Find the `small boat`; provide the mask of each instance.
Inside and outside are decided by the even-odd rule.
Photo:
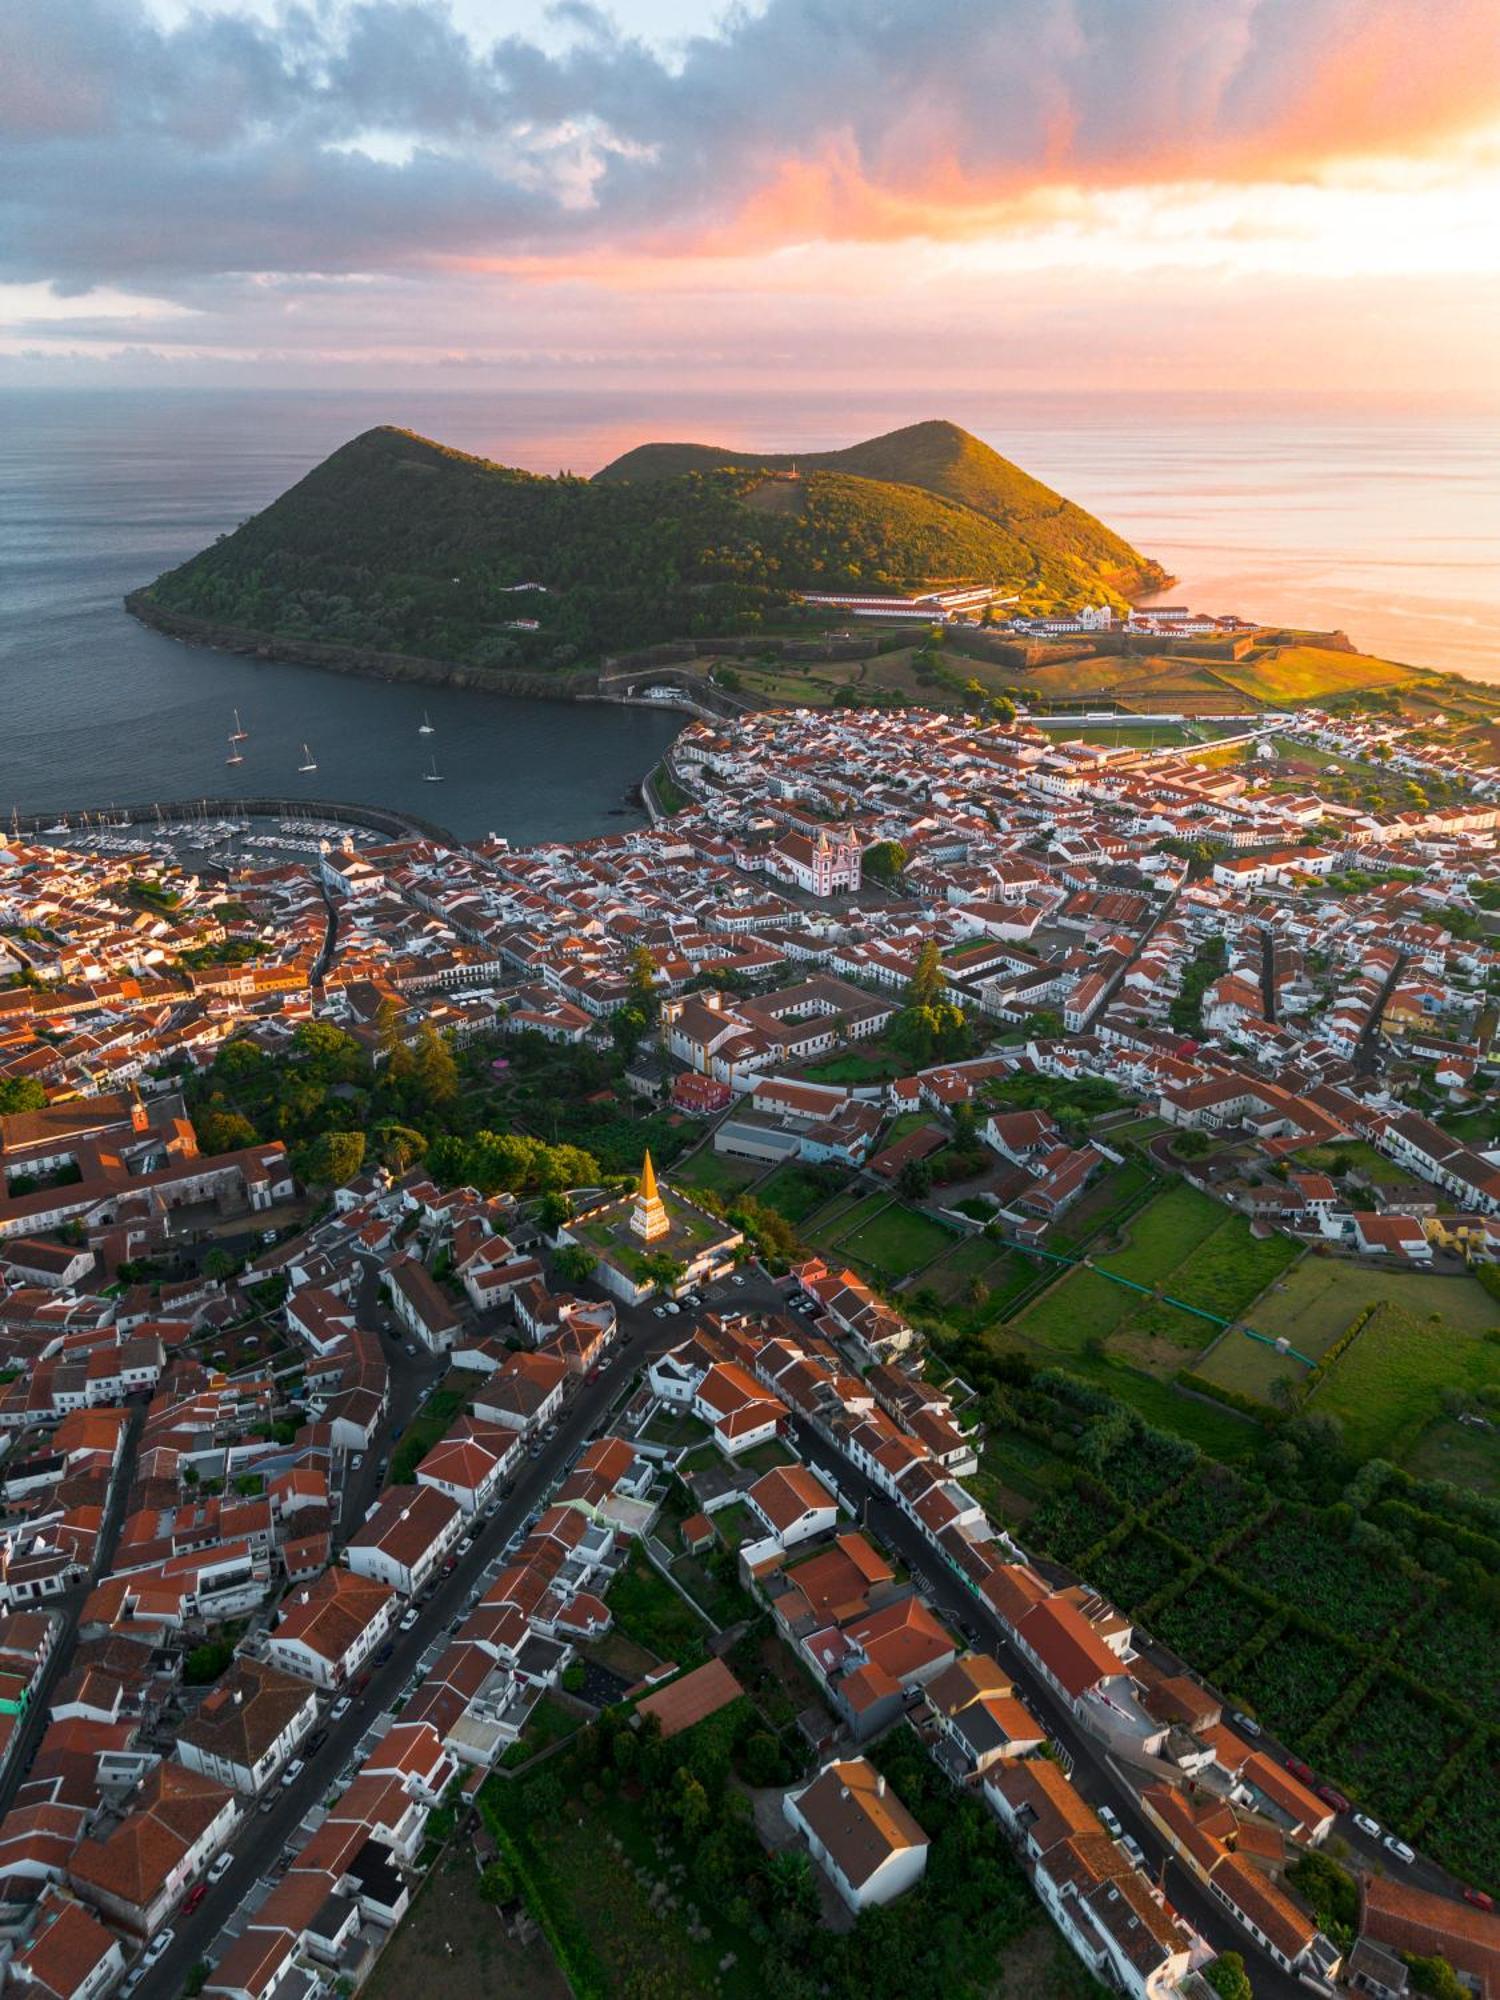
[[[424,709],[423,719],[419,727],[418,734],[429,735],[435,732],[434,727],[431,723],[428,714]]]
[[[229,753],[225,760],[226,766],[237,766],[245,761],[237,746],[238,739],[232,736],[229,740]]]
[[[304,743],[302,747],[303,762],[297,766],[299,773],[309,773],[314,772],[319,768],[308,745]]]
[[[237,743],[247,739],[249,733],[243,728],[237,707],[233,712],[233,718],[234,726],[229,739],[232,743]]]
[[[437,769],[435,753],[431,761],[431,767],[423,776],[425,782],[442,782],[442,776]]]

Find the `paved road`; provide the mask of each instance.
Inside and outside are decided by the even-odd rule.
[[[620,1309],[620,1337],[598,1382],[580,1382],[563,1409],[556,1436],[535,1459],[527,1457],[495,1516],[479,1528],[473,1548],[450,1577],[441,1578],[423,1606],[419,1624],[408,1634],[395,1634],[392,1658],[372,1671],[369,1686],[339,1722],[329,1721],[326,1704],[319,1719],[329,1736],[293,1787],[272,1789],[267,1813],[252,1804],[231,1845],[236,1863],[190,1916],[171,1919],[175,1942],[137,1987],[137,2000],[166,2000],[180,1992],[193,1965],[223,1952],[222,1931],[258,1880],[270,1873],[309,1808],[327,1796],[373,1721],[399,1697],[429,1649],[447,1642],[449,1624],[464,1611],[484,1572],[528,1517],[539,1509],[585,1443],[603,1431],[614,1404],[625,1400],[643,1363],[685,1338],[694,1321],[689,1313],[657,1319],[652,1308]],[[393,1370],[391,1424],[399,1423],[398,1410],[413,1405],[423,1383],[443,1366],[427,1356],[413,1362],[400,1343],[384,1342]],[[781,1297],[765,1280],[748,1276],[742,1286],[711,1287],[706,1303],[723,1310],[771,1307]],[[377,1444],[367,1454],[362,1476],[372,1477],[384,1446]]]
[[[1257,2000],[1305,2000],[1305,1989],[1271,1960],[1169,1853],[1138,1807],[1134,1792],[1120,1777],[1098,1743],[1080,1729],[1072,1715],[1011,1644],[1001,1621],[945,1566],[902,1510],[870,1485],[842,1452],[800,1419],[794,1425],[800,1449],[811,1462],[830,1471],[845,1494],[863,1504],[871,1531],[902,1558],[927,1598],[961,1630],[971,1631],[1004,1664],[1024,1701],[1073,1760],[1073,1780],[1080,1794],[1092,1805],[1108,1804],[1142,1847],[1152,1874],[1182,1918],[1217,1951],[1239,1950],[1250,1968]]]

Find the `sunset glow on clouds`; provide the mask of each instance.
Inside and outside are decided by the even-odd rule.
[[[1101,387],[1307,388],[1492,397],[1500,296],[1500,8],[1486,0],[1067,0],[772,0],[685,40],[651,0],[606,15],[572,3],[518,28],[513,5],[382,0],[316,7],[146,5],[144,0],[12,0],[0,26],[0,343],[9,379],[150,371],[168,363],[218,379],[503,368],[547,380],[620,378],[661,366],[723,378],[899,376]]]

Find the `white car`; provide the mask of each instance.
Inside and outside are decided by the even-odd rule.
[[[218,1855],[207,1872],[209,1881],[214,1884],[223,1879],[235,1863],[233,1854],[226,1850]]]
[[[340,1719],[349,1712],[353,1702],[349,1696],[345,1695],[340,1697],[333,1703],[330,1713],[332,1720]]]
[[[415,1607],[411,1607],[403,1615],[399,1622],[398,1629],[402,1632],[408,1632],[415,1627],[419,1619],[419,1613]]]
[[[1254,1718],[1243,1712],[1236,1711],[1232,1713],[1231,1720],[1235,1727],[1252,1737],[1259,1737],[1263,1733],[1261,1724]]]
[[[1380,1839],[1382,1835],[1382,1829],[1379,1824],[1366,1814],[1356,1812],[1353,1816],[1353,1824],[1370,1839]]]
[[[663,1309],[668,1316],[680,1316],[681,1312],[681,1307],[676,1301],[667,1301]]]
[[[659,1305],[653,1308],[653,1315],[659,1319],[665,1318],[667,1311],[666,1305]]]
[[[154,1965],[170,1948],[175,1940],[175,1932],[169,1928],[158,1933],[148,1944],[143,1955],[142,1963],[147,1966]]]
[[[351,1469],[355,1471],[362,1469],[364,1462],[364,1458],[363,1454],[355,1454],[351,1461]]]
[[[283,1788],[288,1788],[296,1782],[306,1768],[305,1760],[301,1758],[293,1758],[283,1770],[280,1781]]]
[[[1123,1826],[1115,1813],[1107,1806],[1100,1805],[1096,1810],[1098,1819],[1112,1838],[1119,1840],[1123,1833]]]
[[[1406,1865],[1412,1865],[1416,1859],[1415,1851],[1407,1844],[1393,1835],[1385,1835],[1382,1845],[1386,1851]]]
[[[1135,1868],[1142,1869],[1145,1865],[1145,1855],[1139,1844],[1132,1836],[1126,1835],[1120,1841],[1121,1848],[1126,1854]]]

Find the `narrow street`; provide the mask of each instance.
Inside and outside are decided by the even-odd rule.
[[[899,1506],[879,1493],[840,1451],[803,1419],[793,1420],[798,1446],[811,1463],[828,1471],[846,1495],[860,1502],[872,1533],[897,1553],[938,1613],[1002,1662],[1023,1700],[1073,1762],[1073,1783],[1090,1805],[1108,1804],[1143,1848],[1152,1874],[1182,1918],[1217,1951],[1238,1951],[1245,1957],[1258,2000],[1287,2000],[1306,1994],[1299,1981],[1273,1962],[1168,1851],[1139,1808],[1133,1788],[1122,1779],[1097,1741],[1086,1733],[1010,1641],[1000,1620],[943,1562]]]
[[[387,1663],[372,1670],[368,1686],[338,1723],[328,1719],[332,1696],[322,1697],[319,1722],[329,1735],[292,1787],[270,1790],[271,1810],[263,1813],[255,1799],[244,1800],[244,1816],[230,1847],[236,1863],[190,1916],[170,1919],[175,1941],[137,1988],[138,2000],[174,2000],[195,1964],[216,1956],[223,1948],[222,1933],[258,1880],[268,1875],[311,1807],[329,1796],[375,1720],[401,1696],[429,1653],[439,1652],[448,1640],[448,1626],[461,1615],[506,1544],[542,1507],[586,1442],[604,1430],[615,1405],[626,1400],[641,1369],[657,1355],[686,1338],[693,1323],[688,1315],[657,1320],[649,1307],[619,1309],[620,1334],[609,1363],[596,1382],[581,1381],[559,1419],[557,1435],[536,1458],[526,1458],[494,1518],[474,1528],[474,1545],[451,1576],[441,1577],[427,1595],[418,1624],[410,1633],[392,1633],[394,1650]],[[442,1371],[432,1356],[415,1363],[382,1336],[393,1373],[390,1425],[365,1456],[360,1493],[374,1481],[378,1459],[388,1450],[390,1430],[402,1426],[396,1411],[414,1407],[422,1384]],[[725,1309],[768,1308],[775,1294],[750,1279],[743,1289],[712,1288],[714,1304]],[[344,1518],[358,1519],[367,1501]]]

